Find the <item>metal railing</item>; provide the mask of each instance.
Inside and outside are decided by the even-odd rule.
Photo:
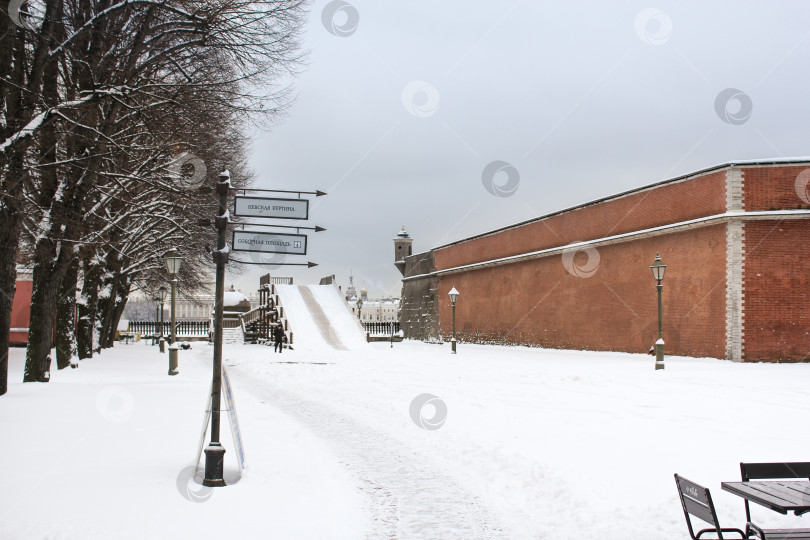
[[[152,336],[161,334],[165,337],[169,336],[171,332],[171,326],[169,321],[163,323],[163,328],[161,333],[160,323],[153,321],[129,321],[128,325],[127,332],[132,333],[137,333],[143,336]],[[176,321],[176,335],[187,337],[199,337],[208,336],[211,327],[209,319],[204,321]]]
[[[272,284],[285,285],[293,285],[293,277],[280,277],[270,276],[270,273],[260,277],[260,286],[268,285]]]
[[[397,334],[400,329],[400,324],[398,321],[394,322],[363,322],[362,324],[365,331],[372,335],[391,335],[392,333]]]

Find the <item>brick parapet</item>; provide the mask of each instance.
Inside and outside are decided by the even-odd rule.
[[[725,171],[721,170],[693,176],[674,182],[635,191],[628,194],[578,207],[509,228],[480,236],[435,249],[436,267],[441,270],[479,261],[485,258],[492,259],[620,234],[724,213],[726,208]]]

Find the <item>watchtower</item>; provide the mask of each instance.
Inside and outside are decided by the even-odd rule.
[[[413,239],[408,234],[403,226],[400,232],[399,232],[394,240],[395,258],[395,265],[404,276],[405,266],[405,257],[412,255],[412,245]]]

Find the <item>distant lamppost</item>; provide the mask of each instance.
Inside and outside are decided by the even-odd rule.
[[[164,352],[163,325],[164,327],[164,304],[168,291],[163,285],[158,289],[158,293],[157,293],[160,304],[159,327],[158,336],[160,348],[160,352]]]
[[[456,340],[455,336],[456,330],[455,316],[456,310],[456,303],[458,299],[460,293],[453,287],[449,292],[450,299],[452,304],[452,329],[451,350],[451,354],[456,354]]]
[[[655,365],[655,370],[664,369],[664,343],[662,335],[662,291],[663,287],[662,283],[666,270],[666,266],[661,259],[658,253],[651,268],[654,278],[657,282],[658,302],[658,339],[655,343],[656,360]]]
[[[356,300],[356,305],[358,309],[358,320],[360,320],[362,325],[361,314],[361,313],[363,302],[363,300],[364,299],[360,298]]]
[[[171,286],[170,340],[169,355],[169,375],[176,375],[178,372],[178,349],[176,345],[176,301],[177,273],[179,272],[182,260],[176,249],[171,249],[165,254],[164,259],[167,271],[171,278],[170,282]]]

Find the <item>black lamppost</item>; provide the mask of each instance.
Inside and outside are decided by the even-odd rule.
[[[178,349],[176,345],[176,301],[177,273],[179,272],[182,260],[176,249],[171,249],[165,254],[164,259],[167,271],[171,277],[170,281],[171,287],[170,337],[169,358],[169,375],[175,375],[179,373],[178,368]]]
[[[361,312],[363,303],[363,299],[361,298],[360,298],[356,301],[356,305],[358,309],[358,319],[361,320],[361,325],[362,323],[361,316]]]
[[[654,278],[657,282],[658,302],[658,339],[655,343],[656,360],[655,365],[655,370],[664,369],[664,342],[662,336],[662,291],[663,287],[662,283],[665,274],[666,266],[661,259],[658,253],[651,268]]]
[[[218,207],[215,225],[217,232],[217,238],[216,249],[213,253],[213,261],[216,265],[215,290],[213,367],[211,392],[211,437],[209,445],[205,450],[205,476],[203,482],[203,486],[214,487],[225,486],[224,475],[224,458],[225,450],[220,441],[220,412],[222,377],[222,348],[224,308],[224,288],[226,266],[229,260],[229,252],[227,248],[228,204],[228,195],[231,188],[229,171],[224,171],[219,175],[216,190],[218,197]]]
[[[451,350],[451,354],[456,354],[456,345],[455,330],[456,326],[455,321],[456,303],[458,299],[460,293],[453,287],[449,292],[450,299],[452,304],[452,329]]]
[[[163,325],[164,327],[164,304],[168,291],[163,285],[158,289],[158,293],[157,293],[160,304],[159,327],[158,336],[160,348],[160,352],[164,352]]]

